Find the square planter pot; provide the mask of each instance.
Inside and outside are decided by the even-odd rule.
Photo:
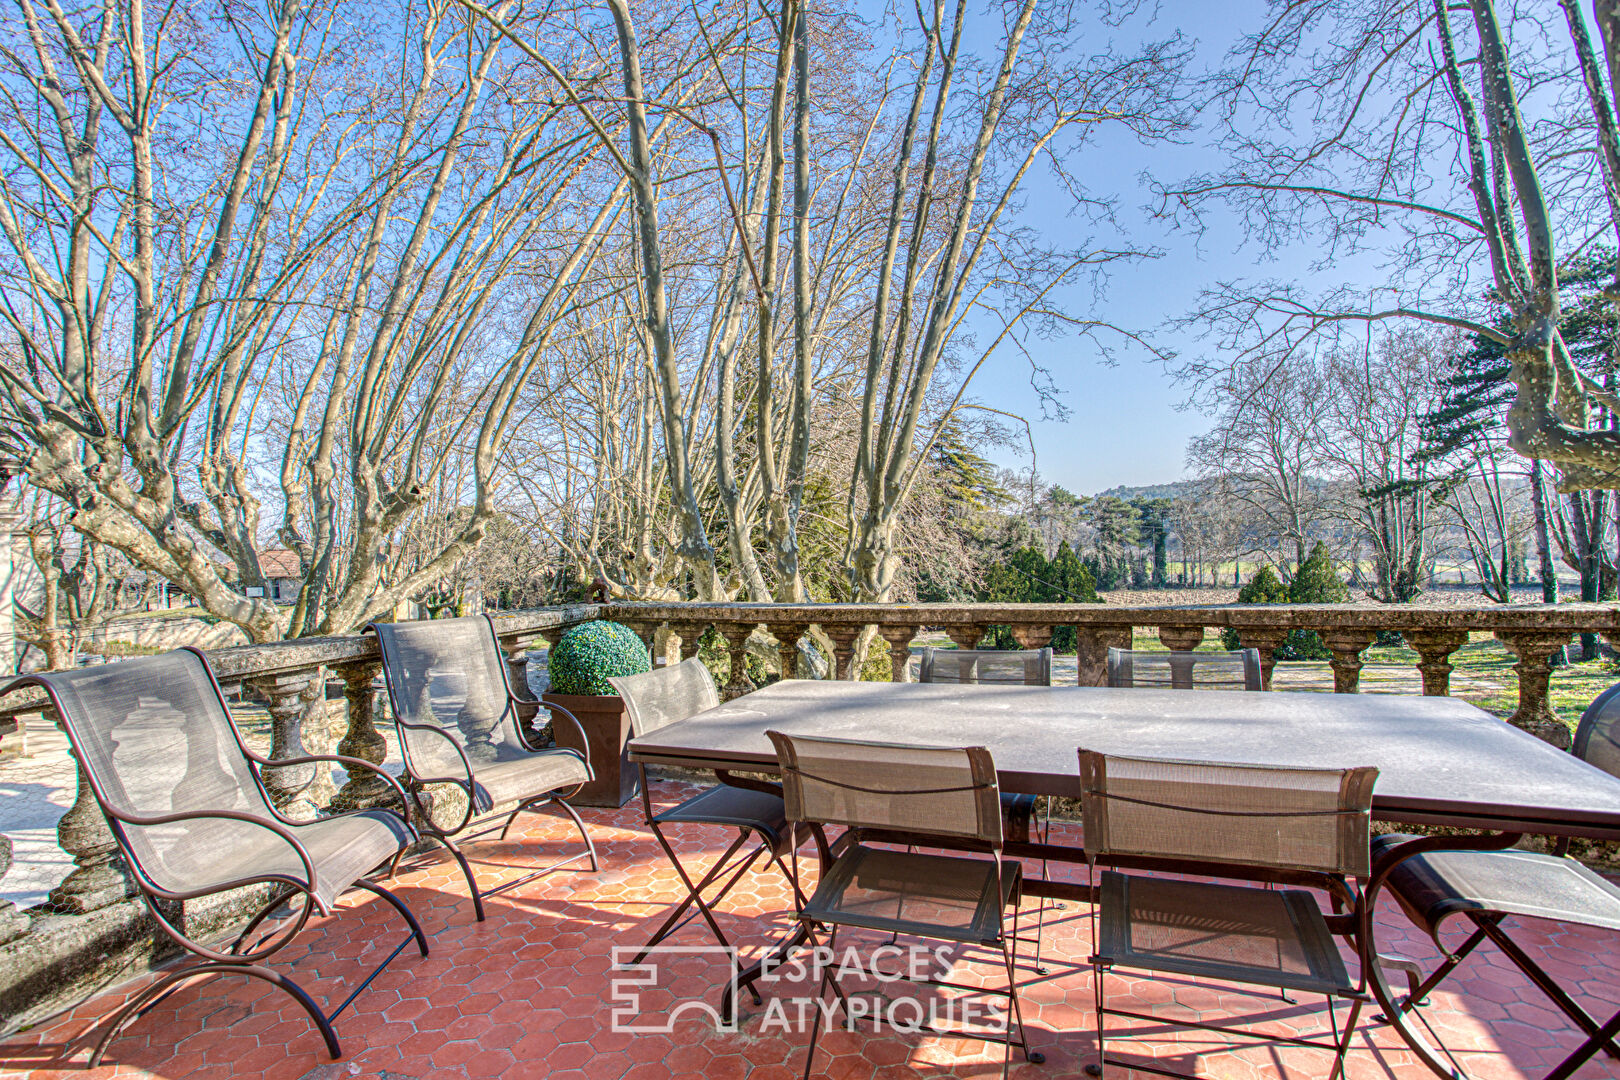
[[[540,697],[542,705],[557,705],[568,710],[576,717],[584,730],[588,746],[589,759],[595,778],[567,801],[575,805],[618,808],[639,792],[639,771],[627,761],[627,744],[631,735],[630,721],[621,699],[615,696],[566,695],[547,692]],[[578,735],[565,718],[552,723],[552,733],[558,746],[580,749]]]

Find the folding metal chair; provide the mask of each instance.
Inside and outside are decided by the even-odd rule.
[[[794,882],[781,858],[792,842],[793,832],[787,825],[782,797],[768,792],[725,785],[715,786],[670,809],[654,812],[645,766],[641,764],[641,789],[645,820],[687,890],[687,896],[677,904],[631,963],[640,963],[652,948],[695,916],[686,914],[694,905],[721,946],[731,945],[712,912],[762,855],[777,866],[792,886]],[[640,737],[720,704],[716,683],[701,660],[694,657],[683,662],[632,676],[614,677],[609,680],[625,704],[635,736]],[[665,835],[666,826],[703,825],[736,828],[737,837],[698,882],[694,882]],[[753,836],[757,842],[734,868],[732,860]],[[729,872],[717,892],[705,901],[703,893]],[[758,991],[749,986],[757,1003]]]
[[[599,869],[594,844],[577,812],[565,800],[592,778],[587,741],[576,717],[562,706],[548,705],[553,715],[575,726],[582,750],[558,747],[540,749],[529,745],[518,724],[517,703],[495,632],[487,616],[367,625],[378,637],[388,692],[411,793],[419,800],[419,823],[423,833],[446,846],[467,878],[478,922],[486,919],[482,899],[512,889],[586,858],[592,871]],[[518,814],[549,802],[563,811],[580,832],[585,850],[481,893],[467,858],[454,839],[468,829],[474,818],[508,802],[517,804],[503,822],[466,835],[464,842],[498,831],[503,841]],[[435,821],[425,786],[452,784],[466,796],[460,821],[446,828]]]
[[[836,957],[839,928],[854,927],[997,949],[1009,983],[1005,991],[934,979],[913,979],[910,971],[893,974],[908,981],[1006,997],[1010,1003],[1008,1028],[1000,1038],[968,1029],[945,1031],[918,1024],[919,1030],[932,1035],[973,1038],[1005,1045],[1004,1077],[1016,1044],[1029,1062],[1041,1063],[1045,1056],[1029,1049],[1020,1006],[1014,956],[1022,878],[1020,863],[1003,861],[1003,830],[996,773],[989,751],[982,747],[932,747],[793,736],[769,730],[780,764],[788,820],[795,825],[844,825],[854,831],[851,841],[823,871],[811,898],[800,901],[798,915],[812,948],[819,948],[816,926],[831,927],[827,954]],[[861,829],[888,830],[978,841],[990,847],[991,860],[865,846],[858,837]],[[828,964],[819,973],[817,996],[830,987],[847,1012],[847,998]],[[816,1008],[804,1074],[810,1075],[823,1012]],[[798,879],[798,851],[791,853],[792,873]]]
[[[1560,840],[1552,855],[1520,850],[1427,852],[1405,859],[1390,869],[1385,884],[1412,920],[1432,936],[1444,959],[1428,977],[1421,980],[1408,968],[1410,992],[1397,1006],[1403,1013],[1422,1003],[1483,941],[1490,940],[1586,1035],[1586,1039],[1547,1075],[1548,1080],[1563,1080],[1601,1050],[1620,1061],[1620,1011],[1600,1025],[1508,933],[1503,924],[1509,916],[1523,916],[1601,929],[1620,930],[1620,887],[1567,856],[1568,840]],[[1620,777],[1620,687],[1619,683],[1600,694],[1586,710],[1578,726],[1572,753],[1595,766]],[[1448,919],[1462,917],[1473,931],[1455,952],[1442,943],[1441,931]],[[1415,836],[1388,833],[1373,839],[1375,866],[1395,847]]]
[[[919,670],[919,683],[958,683],[1042,686],[1051,685],[1052,650],[1048,648],[1025,650],[985,650],[941,649],[929,647],[922,651]]]
[[[404,903],[364,875],[388,861],[417,839],[405,793],[394,779],[367,761],[344,756],[314,755],[271,761],[245,745],[202,652],[183,648],[171,653],[71,671],[32,675],[11,682],[0,694],[30,684],[43,687],[61,718],[76,757],[153,919],[164,935],[201,960],[164,973],[113,1013],[90,1055],[88,1066],[94,1068],[122,1028],[193,978],[238,974],[268,983],[296,1000],[319,1030],[333,1059],[342,1055],[332,1022],[413,939],[425,958],[429,947],[418,923]],[[411,932],[328,1014],[297,982],[263,964],[295,940],[314,911],[330,915],[338,898],[353,887],[381,896],[405,921]],[[260,778],[261,768],[332,762],[377,773],[400,799],[401,811],[383,808],[338,813],[312,821],[294,821],[277,813]],[[276,885],[273,896],[227,946],[197,942],[173,918],[175,903],[260,884]],[[305,898],[294,919],[248,944],[261,924],[295,895]]]
[[[1365,975],[1352,984],[1333,936],[1356,933],[1360,894],[1344,887],[1333,891],[1350,912],[1324,915],[1311,892],[1293,888],[1269,890],[1249,885],[1187,880],[1103,871],[1093,918],[1095,952],[1092,956],[1099,1060],[1085,1071],[1100,1077],[1108,1064],[1171,1076],[1186,1076],[1145,1061],[1119,1062],[1106,1054],[1106,1017],[1111,1015],[1331,1050],[1335,1056],[1329,1080],[1339,1076],[1366,994]],[[1369,875],[1370,802],[1378,771],[1372,768],[1312,769],[1187,762],[1105,755],[1082,749],[1080,755],[1084,841],[1088,861],[1146,857],[1201,866],[1285,870],[1340,881]],[[1188,1020],[1178,1023],[1165,1016],[1107,1007],[1106,976],[1117,969],[1167,973],[1325,995],[1333,1041]],[[1334,1001],[1352,1002],[1341,1038]]]
[[[1107,671],[1109,687],[1124,688],[1263,690],[1259,650],[1251,648],[1228,652],[1173,651],[1158,653],[1111,648],[1108,653]]]
[[[1048,648],[1025,650],[980,650],[938,649],[930,647],[923,650],[919,667],[919,683],[941,683],[1046,686],[1052,685],[1052,650]],[[1039,841],[1045,844],[1049,836],[1050,800],[1041,805],[1039,821],[1035,823],[1037,796],[1003,791],[1000,797],[1005,840],[1009,842],[1029,842],[1034,823]],[[1045,906],[1037,907],[1037,923],[1032,968],[1040,974],[1049,974],[1041,962]],[[1040,879],[1046,880],[1049,865],[1043,860]]]

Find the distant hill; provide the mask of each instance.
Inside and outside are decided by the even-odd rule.
[[[1115,497],[1125,500],[1141,498],[1175,498],[1191,494],[1195,491],[1198,482],[1193,480],[1180,480],[1173,483],[1142,486],[1118,486],[1099,493],[1099,497]]]

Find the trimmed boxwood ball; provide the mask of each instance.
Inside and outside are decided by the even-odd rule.
[[[648,650],[640,638],[628,627],[612,621],[594,621],[575,626],[565,632],[550,653],[548,667],[551,691],[558,694],[608,696],[615,694],[608,678],[644,673],[650,670]]]

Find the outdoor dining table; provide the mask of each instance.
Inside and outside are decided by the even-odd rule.
[[[1374,940],[1374,901],[1392,867],[1423,850],[1501,850],[1527,833],[1620,840],[1620,780],[1456,698],[1400,695],[1122,689],[1100,687],[877,683],[787,679],[631,741],[631,761],[713,770],[724,781],[752,787],[762,782],[738,774],[778,772],[767,731],[921,745],[984,746],[992,752],[1002,791],[1079,798],[1078,747],[1115,755],[1300,767],[1378,767],[1371,814],[1378,821],[1479,830],[1475,835],[1426,836],[1397,846],[1378,860],[1366,884],[1358,947],[1373,995],[1412,1050],[1440,1076],[1462,1076],[1454,1063],[1433,1048],[1395,1004]],[[1006,845],[1007,855],[1074,862],[1084,858],[1074,847],[1033,842]],[[1031,894],[1066,895],[1057,883],[1030,882]],[[779,955],[797,946],[803,934],[781,946]]]

